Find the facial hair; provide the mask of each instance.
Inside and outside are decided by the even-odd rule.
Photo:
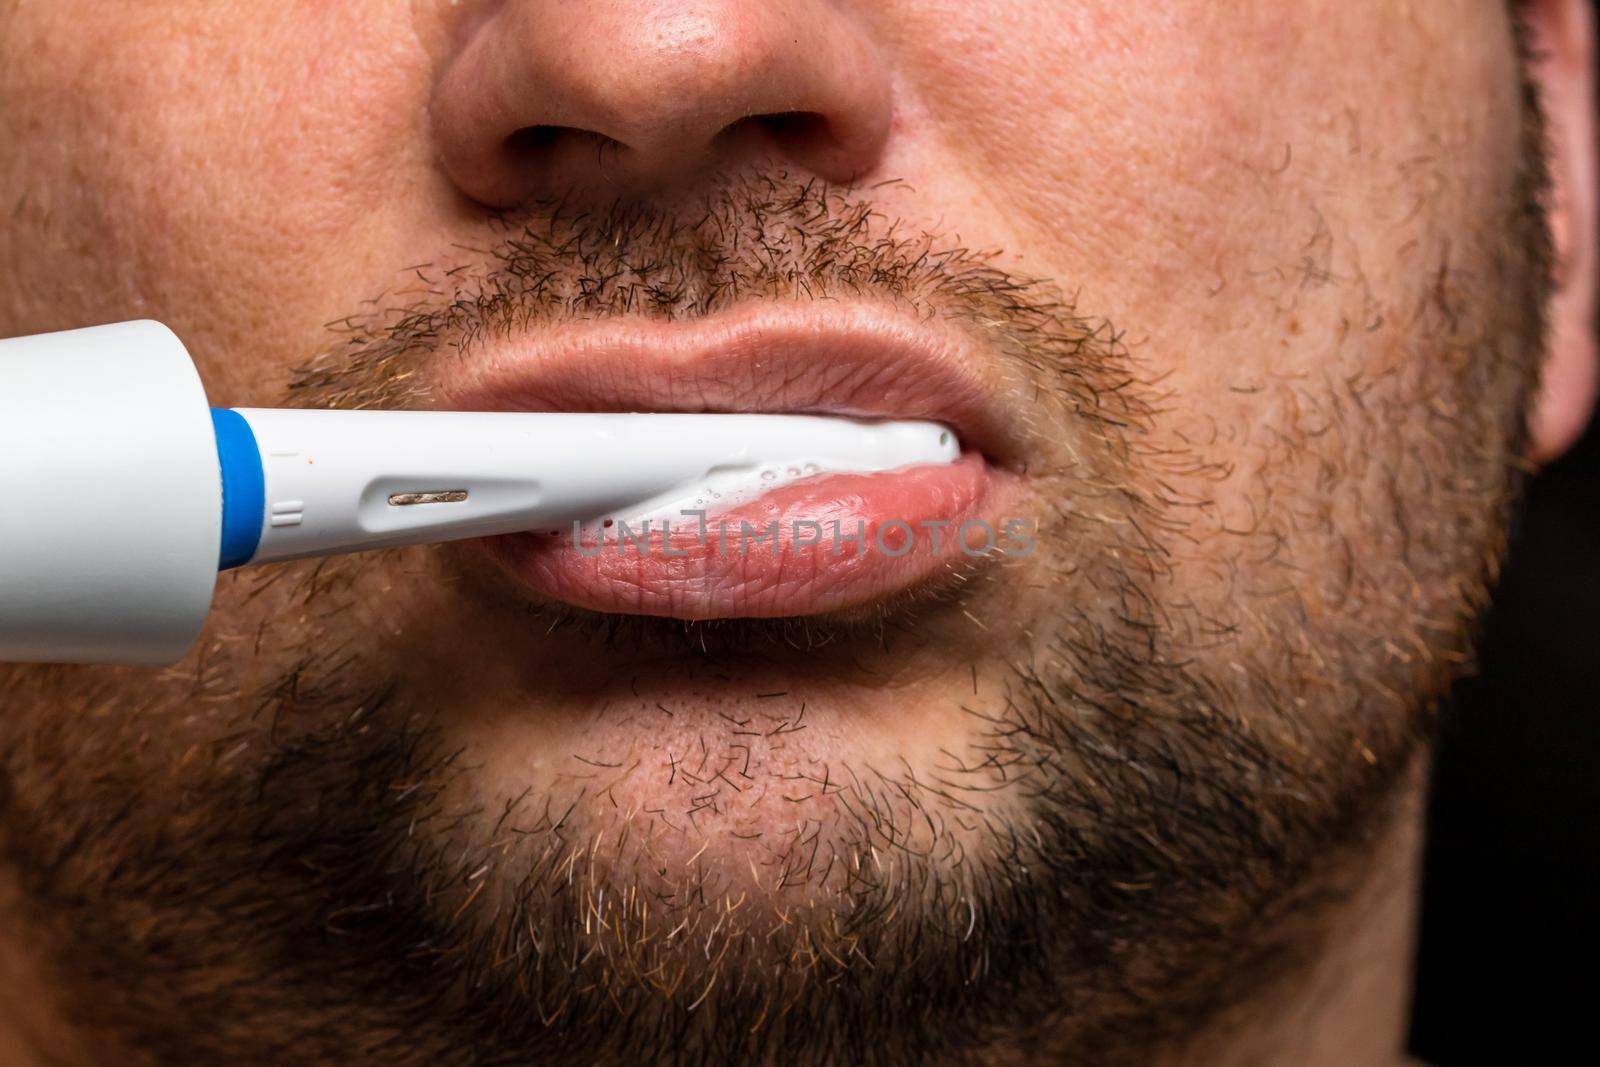
[[[1058,285],[1001,271],[994,256],[894,222],[864,193],[759,171],[685,206],[540,204],[495,224],[483,247],[412,272],[415,284],[336,324],[336,342],[301,369],[291,396],[307,406],[413,406],[422,366],[500,335],[609,316],[692,319],[759,300],[879,299],[967,330],[1036,393],[1033,478],[1052,509],[1036,564],[1057,592],[997,671],[996,696],[964,701],[972,736],[939,774],[828,763],[808,783],[829,814],[770,847],[781,902],[746,900],[717,862],[648,869],[653,828],[586,786],[563,785],[487,811],[460,801],[474,768],[444,727],[452,712],[402,684],[391,653],[351,621],[376,576],[427,551],[279,568],[230,589],[244,620],[252,591],[275,586],[304,620],[264,662],[269,676],[248,687],[246,626],[154,685],[127,673],[55,668],[0,673],[3,846],[29,925],[65,980],[67,1012],[89,1032],[127,1039],[160,1062],[368,1059],[404,1063],[960,1062],[1012,1034],[1034,1055],[1135,1060],[1298,964],[1305,946],[1275,934],[1339,892],[1331,873],[1378,829],[1387,797],[1420,748],[1433,700],[1470,657],[1471,629],[1504,548],[1539,340],[1544,229],[1534,194],[1508,209],[1484,255],[1469,265],[1437,259],[1428,297],[1367,380],[1287,385],[1299,412],[1268,461],[1250,470],[1169,431],[1173,398],[1109,322],[1083,314]],[[757,776],[788,765],[750,749],[805,723],[801,693],[776,711],[733,693],[725,726],[703,729],[704,771],[742,744]],[[635,642],[690,632],[703,654],[688,670],[736,672],[746,634],[639,622]],[[1210,488],[1251,501],[1256,522],[1240,529],[1221,518]],[[880,623],[914,641],[923,615]],[[1335,511],[1326,501],[1348,489],[1366,507]]]

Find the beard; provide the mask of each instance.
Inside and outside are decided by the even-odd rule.
[[[25,923],[62,979],[67,1013],[88,1032],[134,1043],[160,1062],[380,1059],[401,1063],[825,1062],[919,1063],[995,1052],[1135,1060],[1300,964],[1312,946],[1287,931],[1336,900],[1427,734],[1432,703],[1470,658],[1472,628],[1505,547],[1539,346],[1546,248],[1535,179],[1468,262],[1443,239],[1409,280],[1422,300],[1388,325],[1381,350],[1329,347],[1329,373],[1261,386],[1262,446],[1240,451],[1192,432],[1195,418],[1106,321],[1084,316],[1056,285],[999,270],[994,257],[891,222],[862,195],[764,172],[719,189],[691,208],[623,204],[588,214],[556,201],[496,222],[486,248],[416,271],[417,288],[339,323],[329,351],[302,367],[291,398],[304,405],[405,407],[421,402],[418,369],[498,335],[605,317],[697,318],[759,300],[879,299],[970,332],[1028,395],[1039,552],[1025,564],[990,566],[956,592],[844,622],[685,623],[517,607],[558,643],[660,657],[719,696],[662,719],[658,761],[641,768],[599,746],[572,754],[587,770],[488,791],[455,726],[462,713],[373,628],[396,573],[443,575],[473,596],[480,576],[447,549],[273,567],[226,583],[224,617],[192,660],[163,676],[57,667],[0,672],[0,839]],[[858,765],[806,740],[827,699],[754,690],[758,662],[826,672],[842,656],[891,660],[938,651],[959,614],[1007,636],[967,691],[942,696],[967,728],[935,764]],[[650,714],[649,697],[607,715]]]

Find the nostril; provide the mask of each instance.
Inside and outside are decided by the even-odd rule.
[[[557,125],[532,125],[515,130],[505,139],[504,148],[509,162],[517,168],[551,162],[554,157],[582,151],[592,158],[602,155],[608,150],[616,151],[623,147],[620,141],[591,130]]]
[[[751,120],[766,128],[772,135],[781,137],[810,136],[827,133],[828,121],[822,114],[796,111],[753,116]]]
[[[763,135],[781,149],[787,152],[804,153],[827,141],[831,137],[830,121],[822,114],[802,110],[749,116],[732,124],[722,131],[721,138],[730,141],[738,140],[741,136],[756,133]]]
[[[553,143],[564,132],[572,128],[546,125],[535,125],[517,129],[507,139],[507,146],[515,150],[530,150],[543,147]]]

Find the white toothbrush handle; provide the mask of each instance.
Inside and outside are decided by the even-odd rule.
[[[184,344],[160,323],[141,321],[0,341],[0,662],[167,663],[182,658],[204,623],[219,567],[535,529],[558,529],[613,513],[644,516],[702,503],[710,510],[799,477],[824,471],[876,471],[955,460],[960,449],[947,429],[927,422],[866,422],[810,416],[469,413],[211,408]]]
[[[201,629],[216,581],[221,512],[218,458],[213,427],[202,384],[181,342],[160,323],[141,321],[0,341],[0,661],[92,663],[164,663],[180,659]]]
[[[697,487],[753,483],[765,472],[764,488],[820,471],[873,471],[952,460],[960,451],[943,427],[927,422],[866,422],[797,415],[592,414],[236,409],[253,431],[266,481],[260,543],[249,562],[260,563],[384,547],[543,529],[567,531],[573,522],[643,512],[675,497],[691,503]]]

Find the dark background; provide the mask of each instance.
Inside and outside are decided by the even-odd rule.
[[[1411,1051],[1431,1064],[1595,1062],[1595,1016],[1600,1006],[1600,757],[1600,429],[1593,420],[1580,446],[1533,479],[1496,602],[1485,624],[1482,673],[1458,685],[1449,707],[1434,769]]]
[[[1435,1065],[1596,1062],[1595,1014],[1600,1013],[1600,582],[1600,426],[1594,419],[1578,447],[1532,480],[1495,605],[1485,623],[1480,674],[1458,685],[1449,703],[1433,775],[1411,1047],[1416,1057]]]

